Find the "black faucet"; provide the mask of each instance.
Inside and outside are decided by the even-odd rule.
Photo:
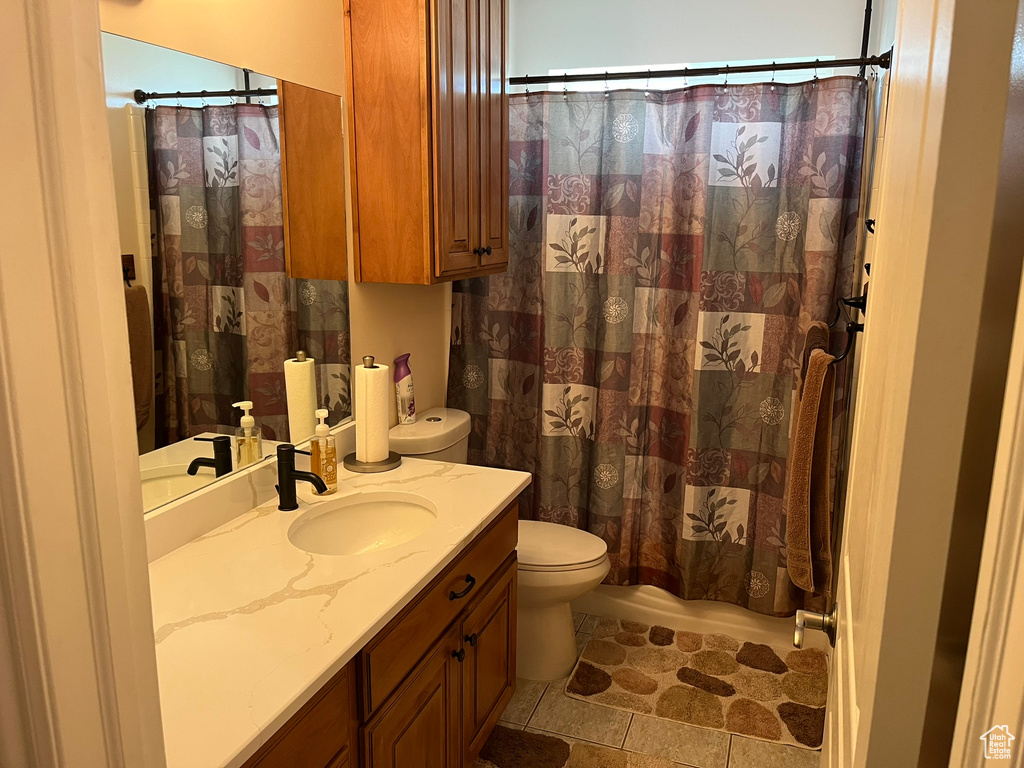
[[[189,464],[186,472],[190,475],[196,475],[200,467],[209,467],[215,470],[216,478],[232,472],[232,458],[231,437],[224,435],[211,438],[204,438],[198,437],[193,439],[200,441],[213,442],[214,458],[198,457]]]
[[[297,451],[292,444],[281,444],[277,448],[279,505],[278,509],[282,511],[291,511],[299,508],[296,493],[296,481],[301,480],[311,483],[319,494],[326,493],[328,489],[322,478],[313,472],[300,471],[295,469],[295,452],[306,453],[305,451]]]

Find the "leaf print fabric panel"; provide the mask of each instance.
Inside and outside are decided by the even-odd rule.
[[[283,362],[301,348],[317,361],[318,403],[331,412],[331,424],[350,414],[350,360],[347,286],[344,282],[288,279],[285,268],[281,165],[277,108],[242,104],[195,109],[160,107],[147,113],[151,208],[156,225],[154,244],[154,305],[155,341],[163,369],[163,391],[156,394],[157,447],[204,432],[232,432],[241,415],[232,403],[251,399],[267,439],[288,440]]]
[[[812,320],[826,319],[836,297],[850,295],[853,280],[866,82],[840,77],[794,85],[704,86],[647,95],[633,92],[513,95],[510,106],[510,263],[506,274],[454,284],[448,403],[471,413],[470,461],[533,472],[534,482],[519,506],[525,516],[580,527],[605,538],[612,561],[610,584],[654,584],[684,598],[726,601],[769,615],[790,615],[798,607],[819,605],[790,584],[786,568],[783,496],[796,375],[804,334]]]

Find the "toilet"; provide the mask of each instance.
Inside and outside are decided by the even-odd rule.
[[[597,587],[611,569],[605,540],[585,531],[552,523],[520,520],[518,534],[518,606],[517,677],[538,681],[556,680],[569,676],[578,655],[570,602]],[[415,424],[394,426],[389,433],[391,450],[401,455],[444,462],[467,463],[470,414],[456,409],[433,408],[418,415]]]
[[[575,666],[577,650],[570,602],[595,588],[609,572],[610,566],[606,542],[599,537],[582,530],[553,523],[521,520],[519,524],[518,559],[519,602],[518,607],[517,675],[526,679],[540,681],[555,680],[567,677]]]

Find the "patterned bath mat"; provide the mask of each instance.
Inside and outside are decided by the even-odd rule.
[[[741,641],[723,634],[702,634],[613,619],[600,620],[567,684],[566,693],[571,697],[629,711],[764,740],[813,749],[821,747],[828,680],[827,655],[819,649],[794,650]]]
[[[662,758],[623,751],[553,735],[513,729],[497,725],[472,768],[678,768],[678,764]]]

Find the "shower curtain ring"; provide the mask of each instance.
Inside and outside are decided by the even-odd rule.
[[[609,72],[605,71],[604,88],[604,95],[605,99],[609,99],[610,93],[608,82],[608,73]]]
[[[529,85],[529,77],[528,73],[525,77],[525,94],[527,98],[527,102],[530,94]]]
[[[567,73],[563,72],[563,99],[567,104],[568,102],[567,77]]]
[[[688,68],[684,68],[683,73],[683,84],[684,88],[688,87]]]
[[[207,90],[200,90],[200,99],[201,103],[204,108],[209,106],[206,100],[206,96]]]
[[[815,59],[814,72],[814,78],[812,83],[812,87],[816,88],[818,81],[818,69],[819,59]]]
[[[775,91],[776,73],[776,63],[774,60],[772,63],[772,72],[771,87],[770,89],[773,93]]]
[[[723,88],[723,92],[728,92],[728,85],[729,67],[728,63],[725,67],[725,78]]]
[[[648,69],[647,74],[647,80],[645,84],[645,99],[649,97],[649,84],[651,76],[651,71],[652,70]]]

